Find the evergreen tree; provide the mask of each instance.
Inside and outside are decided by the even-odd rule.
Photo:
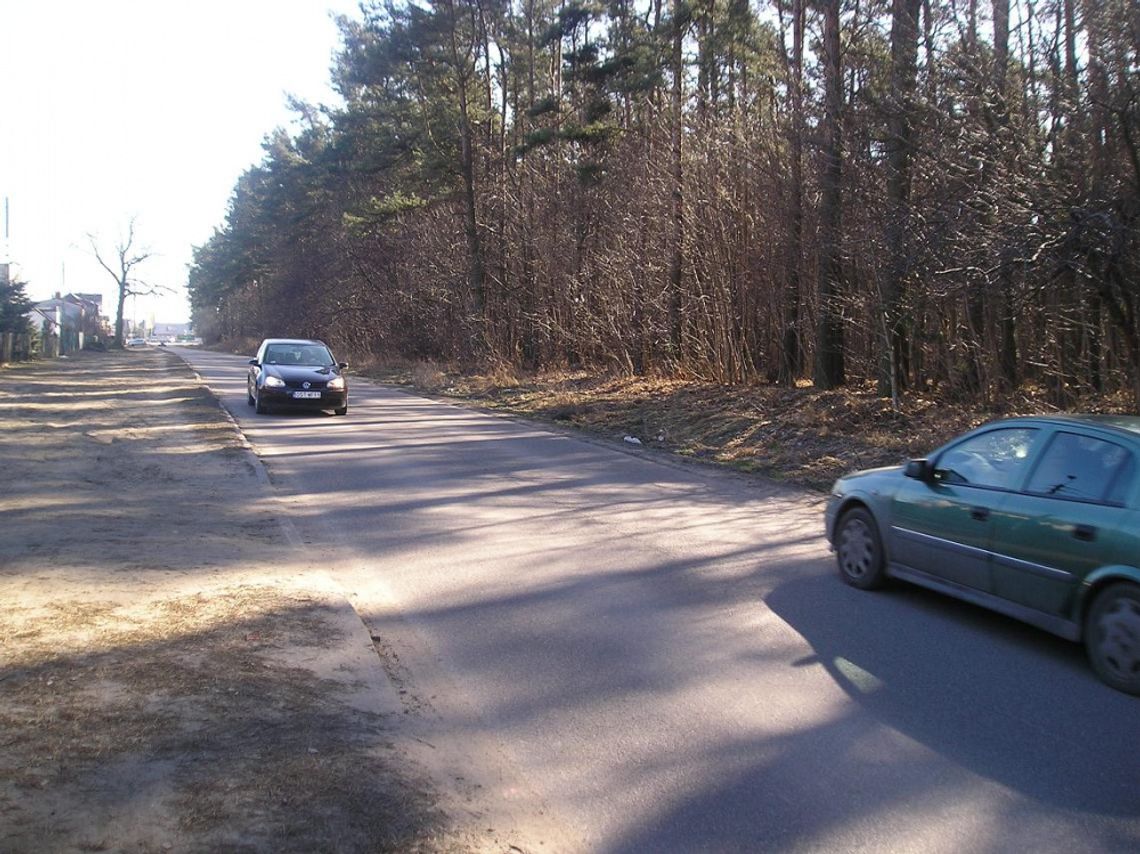
[[[19,280],[6,278],[0,281],[0,333],[27,334],[30,330],[30,325],[26,315],[31,309],[33,304],[26,294],[26,283]]]

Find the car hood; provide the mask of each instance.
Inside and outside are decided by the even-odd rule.
[[[327,382],[335,377],[340,376],[340,370],[334,366],[328,367],[285,365],[276,365],[265,365],[264,369],[268,375],[275,376],[287,382],[295,381],[300,382],[306,381]]]
[[[839,478],[836,482],[833,492],[841,494],[856,490],[882,489],[895,488],[903,482],[905,466],[896,465],[857,471]]]

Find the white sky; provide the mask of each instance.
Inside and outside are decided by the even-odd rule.
[[[354,0],[0,0],[0,261],[9,260],[35,300],[59,291],[104,293],[104,314],[114,318],[115,283],[95,262],[87,235],[96,234],[101,247],[111,250],[134,215],[139,242],[157,255],[138,268],[140,277],[176,288],[174,296],[127,301],[127,319],[181,322],[190,319],[184,284],[192,246],[204,243],[224,219],[228,199],[239,174],[262,159],[261,141],[273,128],[290,125],[286,94],[321,104],[335,99],[328,83],[338,36],[330,12],[360,17]],[[9,240],[4,242],[2,198],[9,198]]]

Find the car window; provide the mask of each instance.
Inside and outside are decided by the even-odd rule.
[[[1093,437],[1060,431],[1054,436],[1027,484],[1026,491],[1035,494],[1078,500],[1122,504],[1131,488],[1135,472],[1135,462],[1131,453],[1119,445]]]
[[[1018,428],[997,429],[973,436],[947,449],[935,462],[934,480],[945,483],[1007,489],[1020,485],[1033,441],[1037,432],[1035,428]]]
[[[297,345],[274,345],[267,347],[263,362],[270,364],[314,366],[328,367],[335,363],[330,352],[325,346],[295,344]]]
[[[328,366],[334,363],[330,353],[326,348],[318,346],[301,347],[300,360],[299,364],[307,365]]]
[[[1104,499],[1108,503],[1119,505],[1124,505],[1128,503],[1128,498],[1132,492],[1136,468],[1135,456],[1131,453],[1126,452],[1125,460],[1117,471]]]

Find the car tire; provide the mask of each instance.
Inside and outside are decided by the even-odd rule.
[[[348,406],[346,404],[345,406],[333,409],[335,416],[345,416],[348,410]]]
[[[881,587],[886,581],[885,558],[876,522],[868,511],[859,506],[846,511],[840,519],[836,528],[835,539],[837,562],[840,575],[847,584],[862,590],[869,590]]]
[[[1134,695],[1140,695],[1140,585],[1128,582],[1120,582],[1107,587],[1097,595],[1086,615],[1084,633],[1086,652],[1093,670],[1108,685],[1120,691]]]
[[[251,406],[255,406],[255,400],[251,390],[247,384],[247,405]]]
[[[255,413],[260,414],[266,414],[268,411],[268,407],[262,401],[259,394],[255,400]]]

